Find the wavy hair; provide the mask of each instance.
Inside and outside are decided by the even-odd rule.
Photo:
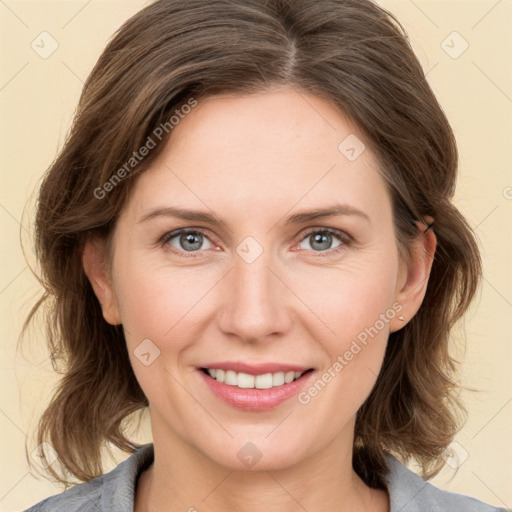
[[[438,242],[426,294],[420,309],[405,327],[390,335],[382,369],[373,390],[356,415],[353,468],[370,487],[383,488],[387,468],[385,454],[390,452],[405,462],[412,458],[419,463],[428,479],[444,466],[442,454],[460,428],[460,418],[465,414],[456,383],[457,364],[450,350],[450,332],[474,298],[481,278],[481,264],[477,242],[466,221],[452,203],[458,167],[458,154],[453,131],[430,87],[402,26],[391,13],[368,0],[157,0],[130,18],[112,37],[86,81],[65,144],[47,170],[40,187],[35,221],[36,255],[40,266],[39,279],[45,291],[25,320],[23,334],[39,309],[44,311],[47,343],[54,367],[61,375],[57,388],[37,427],[37,441],[50,443],[60,458],[46,469],[53,478],[67,483],[71,477],[85,482],[102,473],[102,453],[109,444],[131,453],[139,446],[128,438],[124,424],[129,415],[149,406],[130,365],[123,330],[108,324],[82,266],[83,244],[90,239],[108,240],[137,178],[156,159],[173,130],[166,130],[156,147],[126,176],[112,184],[114,174],[143,146],[157,127],[164,125],[186,103],[220,93],[250,94],[285,85],[327,100],[358,126],[378,160],[392,199],[396,238],[402,257],[407,258],[409,244],[418,234],[417,224],[430,215]]]

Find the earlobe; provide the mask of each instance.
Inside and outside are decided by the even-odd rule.
[[[85,245],[83,252],[82,259],[84,270],[90,282],[96,296],[101,306],[104,318],[110,325],[117,325],[122,323],[120,316],[116,298],[109,273],[105,252],[105,242],[97,240],[88,240]]]
[[[411,245],[411,256],[409,262],[403,264],[397,285],[397,291],[395,295],[395,301],[401,304],[402,308],[400,312],[390,323],[390,332],[394,332],[404,327],[417,312],[421,305],[425,296],[436,249],[437,239],[432,227],[433,219],[427,219],[428,224],[424,224],[420,225],[421,233]]]

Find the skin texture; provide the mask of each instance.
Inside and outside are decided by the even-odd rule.
[[[330,104],[318,97],[283,88],[246,96],[224,95],[203,100],[176,126],[166,147],[152,167],[141,175],[115,227],[110,272],[101,243],[89,243],[84,252],[84,266],[109,324],[123,324],[134,372],[149,401],[156,462],[139,478],[135,510],[182,510],[295,511],[299,509],[326,511],[390,510],[387,492],[368,488],[353,471],[351,464],[355,414],[371,391],[381,367],[389,333],[401,328],[414,316],[424,297],[436,242],[431,230],[417,239],[412,248],[413,257],[408,265],[400,263],[393,223],[391,200],[374,157],[368,148],[352,162],[337,147],[351,133],[364,142],[363,136]],[[302,405],[295,396],[271,411],[247,412],[222,403],[203,382],[196,368],[218,360],[294,363],[314,368],[317,380],[349,347],[358,334],[376,323],[380,316],[394,307],[402,308],[315,398]],[[284,219],[300,211],[328,206],[341,202],[362,210],[368,217],[344,215],[287,226]],[[148,211],[171,206],[206,211],[224,220],[226,228],[162,215],[140,222]],[[158,243],[163,235],[181,228],[202,229],[206,237],[192,245],[200,249],[187,252],[178,235],[164,245]],[[133,353],[143,339],[151,339],[161,354],[147,367]],[[264,251],[250,264],[235,251],[248,235],[254,238]],[[236,455],[249,441],[255,444],[263,457],[248,469]],[[324,243],[315,242],[314,233],[328,228],[349,234],[353,241],[347,243],[333,235]]]

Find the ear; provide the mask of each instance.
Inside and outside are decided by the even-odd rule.
[[[97,298],[101,306],[104,318],[110,324],[114,325],[121,324],[121,318],[110,276],[109,266],[107,260],[105,242],[96,239],[87,241],[84,248],[82,259],[84,270],[91,284]]]
[[[420,234],[412,243],[410,251],[411,253],[410,261],[406,262],[401,262],[395,297],[395,302],[401,303],[402,308],[396,316],[390,321],[390,332],[397,331],[406,325],[418,311],[424,299],[427,288],[437,243],[437,238],[431,227],[433,219],[429,216],[426,220],[428,224],[419,224]]]

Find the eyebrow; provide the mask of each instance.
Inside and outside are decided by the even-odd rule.
[[[213,214],[205,211],[193,210],[175,207],[157,207],[144,214],[137,223],[143,223],[162,216],[169,216],[191,221],[206,223],[217,227],[224,228],[228,227],[225,221]],[[356,216],[370,222],[369,216],[363,211],[350,205],[344,204],[336,204],[328,207],[306,210],[294,214],[288,217],[285,222],[286,225],[295,225],[304,223],[315,220],[336,216]]]

